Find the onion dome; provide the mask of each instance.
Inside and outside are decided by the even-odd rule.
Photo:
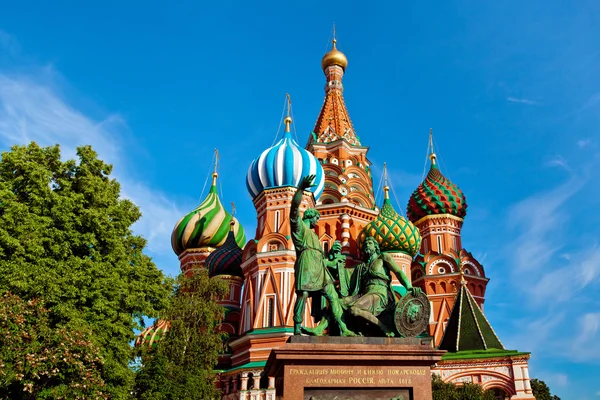
[[[336,48],[336,39],[333,39],[333,46],[332,50],[325,54],[322,60],[322,69],[325,71],[327,67],[333,65],[337,65],[341,67],[345,72],[348,62],[347,57],[341,52]]]
[[[286,128],[282,139],[273,146],[263,151],[261,155],[251,163],[247,174],[246,185],[249,193],[254,200],[264,189],[270,189],[279,187],[298,186],[302,178],[308,175],[315,175],[314,186],[309,189],[317,200],[324,188],[325,179],[323,169],[316,157],[306,150],[300,147],[290,134],[290,125],[292,120],[288,115],[285,119]]]
[[[197,208],[186,215],[178,221],[172,233],[171,242],[174,251],[178,256],[187,249],[207,247],[218,247],[225,243],[229,232],[230,222],[235,221],[234,235],[236,243],[241,246],[245,244],[245,236],[243,228],[231,214],[225,210],[217,194],[217,189],[216,185],[217,173],[213,173],[213,181],[208,195],[205,199]]]
[[[428,215],[450,214],[463,219],[466,215],[467,207],[466,198],[462,191],[453,183],[448,179],[442,175],[436,164],[436,157],[434,152],[430,156],[432,163],[426,178],[413,193],[409,200],[407,208],[407,216],[413,223]]]
[[[170,321],[158,320],[152,326],[148,327],[141,332],[135,342],[135,346],[139,346],[146,345],[154,347],[167,332],[170,328]]]
[[[225,243],[218,248],[209,255],[205,262],[210,276],[211,277],[219,275],[230,275],[243,277],[241,266],[242,260],[242,250],[235,240],[234,227],[236,222],[232,221],[230,230]]]
[[[376,219],[365,226],[359,235],[358,241],[359,249],[362,251],[363,244],[367,237],[372,237],[376,239],[382,252],[401,252],[409,255],[412,257],[419,253],[421,242],[421,236],[419,231],[412,222],[397,213],[394,209],[389,198],[389,187],[385,185],[384,190],[385,195],[383,205]]]

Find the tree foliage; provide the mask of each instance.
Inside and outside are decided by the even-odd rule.
[[[170,321],[171,327],[155,348],[142,348],[142,366],[138,372],[134,391],[136,398],[147,400],[165,400],[169,399],[196,400],[210,399],[220,397],[214,385],[215,375],[213,371],[223,346],[222,337],[218,330],[224,315],[224,308],[217,304],[216,299],[221,298],[228,293],[228,286],[217,277],[210,279],[206,270],[201,270],[191,277],[179,276],[178,287],[173,296],[171,304],[161,316],[162,319]]]
[[[99,350],[89,339],[90,333],[69,329],[52,327],[49,313],[38,299],[26,301],[11,293],[5,293],[0,299],[0,399],[53,399],[58,398],[81,399],[90,399],[107,398],[106,385],[100,376],[104,361],[98,356]]]
[[[494,393],[490,390],[485,390],[479,385],[471,383],[466,383],[459,386],[452,383],[444,383],[438,374],[434,374],[432,378],[432,400],[494,400]]]
[[[130,343],[134,337],[133,329],[140,327],[143,315],[155,316],[170,293],[163,275],[143,252],[146,243],[143,238],[132,233],[131,227],[141,216],[139,209],[129,200],[120,198],[120,184],[109,176],[113,168],[97,158],[97,154],[89,146],[79,147],[77,151],[78,160],[61,161],[59,145],[44,148],[32,143],[27,146],[14,146],[10,151],[2,153],[0,164],[0,292],[11,291],[27,301],[39,297],[50,311],[51,323],[68,331],[90,330],[104,360],[102,377],[112,398],[126,398],[133,382],[133,374],[128,366],[132,353]]]
[[[537,400],[561,400],[557,395],[551,395],[550,389],[544,381],[536,379],[531,379],[530,383],[531,385],[532,391]]]

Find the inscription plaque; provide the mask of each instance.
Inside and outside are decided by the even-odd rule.
[[[409,389],[401,388],[386,388],[382,389],[376,388],[372,389],[342,388],[329,389],[319,388],[306,388],[304,392],[304,400],[410,400],[411,398]]]

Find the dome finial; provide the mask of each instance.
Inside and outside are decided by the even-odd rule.
[[[214,148],[215,153],[214,170],[212,176],[212,186],[215,186],[216,188],[216,182],[218,175],[217,171],[219,158],[219,154],[218,149]]]
[[[284,120],[285,126],[285,132],[290,132],[290,126],[292,122],[292,119],[290,115],[291,113],[291,99],[289,94],[287,93],[286,92],[287,104],[287,115]]]
[[[341,67],[344,72],[346,68],[348,61],[346,57],[342,52],[338,50],[336,45],[337,41],[335,31],[335,24],[334,27],[334,31],[332,43],[332,50],[326,53],[322,59],[322,67],[323,71],[326,71],[328,67],[335,65]]]
[[[389,192],[390,188],[388,184],[387,167],[386,162],[384,162],[383,170],[384,186],[383,188],[384,192],[384,200],[389,200]]]
[[[431,152],[429,156],[430,159],[432,163],[432,165],[436,165],[436,159],[437,157],[434,151],[433,139],[432,134],[432,128],[430,128],[429,137],[429,145]]]

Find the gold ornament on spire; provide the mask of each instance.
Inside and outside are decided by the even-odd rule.
[[[212,176],[212,185],[215,186],[216,186],[216,182],[218,175],[217,171],[219,158],[219,154],[218,149],[215,148],[214,151],[215,151],[215,155],[214,170]]]
[[[287,104],[287,115],[284,120],[285,126],[285,132],[290,132],[290,126],[292,122],[292,119],[290,115],[291,113],[291,99],[289,94],[287,93],[286,92]]]
[[[336,39],[334,38],[332,42],[333,46],[332,45],[332,50],[325,54],[322,60],[322,68],[324,72],[329,66],[336,65],[341,67],[345,72],[348,62],[347,57],[341,52],[336,48]]]
[[[389,192],[390,188],[388,184],[387,169],[386,162],[384,162],[383,170],[384,170],[383,174],[384,180],[384,185],[383,189],[384,193],[384,199],[389,199]]]
[[[437,157],[434,151],[434,148],[432,134],[432,128],[430,128],[429,139],[429,144],[431,151],[429,157],[433,165],[436,165],[436,159]]]

